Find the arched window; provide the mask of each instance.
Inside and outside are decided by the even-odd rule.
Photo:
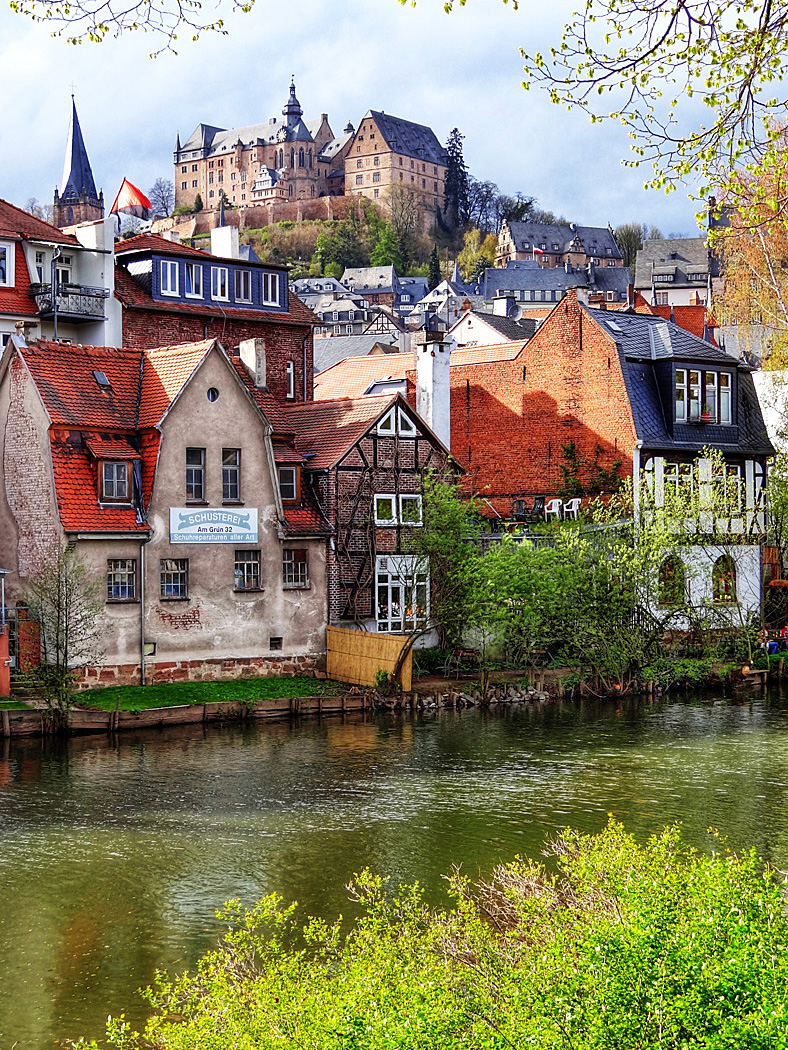
[[[313,154],[311,148],[308,152],[308,165],[311,170],[313,167]]]
[[[728,554],[723,554],[714,564],[712,572],[713,599],[715,603],[732,603],[737,601],[736,588],[736,567],[733,558]]]
[[[658,600],[660,606],[674,606],[683,604],[686,594],[686,571],[683,561],[677,555],[673,554],[665,558],[659,568],[658,589]]]
[[[290,165],[291,169],[295,167],[295,152],[294,148],[291,148],[290,155]]]
[[[304,169],[305,163],[305,152],[302,146],[299,150],[299,167]]]

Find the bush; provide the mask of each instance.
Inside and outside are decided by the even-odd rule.
[[[498,869],[489,883],[473,887],[457,875],[451,881],[454,907],[435,912],[426,908],[419,886],[402,887],[392,896],[381,879],[364,872],[351,887],[362,915],[348,932],[315,918],[300,930],[294,910],[272,895],[245,914],[237,903],[228,906],[227,917],[234,925],[220,948],[203,958],[196,973],[171,981],[162,975],[147,996],[156,1012],[143,1036],[131,1032],[121,1018],[108,1023],[109,1044],[124,1050],[154,1046],[160,1050],[237,1047],[378,1050],[499,1050],[524,1047],[536,1050],[736,1050],[779,1050],[788,1046],[788,928],[779,879],[751,852],[736,856],[718,842],[709,857],[683,845],[677,828],[669,828],[640,846],[613,821],[598,837],[565,832],[551,848],[553,875],[542,865],[518,859]]]

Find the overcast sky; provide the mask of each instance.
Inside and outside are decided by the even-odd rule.
[[[172,155],[177,132],[184,141],[200,121],[230,129],[281,115],[292,73],[306,120],[326,112],[336,135],[349,120],[356,126],[367,109],[378,109],[431,126],[443,144],[455,125],[465,135],[464,156],[473,176],[495,181],[504,192],[534,195],[541,206],[587,226],[639,221],[659,226],[663,233],[695,233],[695,205],[682,190],[667,195],[642,189],[646,174],[621,167],[629,147],[624,130],[616,125],[591,125],[586,117],[558,109],[539,90],[523,91],[520,45],[532,52],[557,40],[568,3],[556,0],[538,14],[535,4],[522,3],[517,11],[497,0],[474,0],[446,15],[439,0],[420,0],[416,8],[400,6],[396,0],[287,0],[259,0],[250,14],[228,14],[229,35],[179,41],[179,53],[148,59],[155,38],[140,33],[77,47],[50,36],[49,28],[0,8],[0,66],[4,73],[4,103],[0,120],[0,196],[22,206],[31,196],[49,204],[62,173],[72,87],[94,176],[109,207],[124,176],[146,191],[158,175],[173,179]]]

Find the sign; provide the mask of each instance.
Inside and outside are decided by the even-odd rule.
[[[170,543],[258,543],[258,522],[257,509],[241,510],[232,510],[228,508],[170,508]]]

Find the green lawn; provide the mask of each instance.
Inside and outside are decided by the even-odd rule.
[[[145,686],[123,686],[91,690],[78,695],[76,703],[80,707],[89,707],[107,711],[138,711],[151,708],[208,703],[221,701],[252,702],[260,700],[323,695],[337,695],[346,687],[341,683],[301,676],[289,677],[270,677],[225,681],[166,683]]]
[[[11,697],[7,698],[0,698],[0,711],[9,710],[25,710],[30,709],[28,704],[23,701]]]

